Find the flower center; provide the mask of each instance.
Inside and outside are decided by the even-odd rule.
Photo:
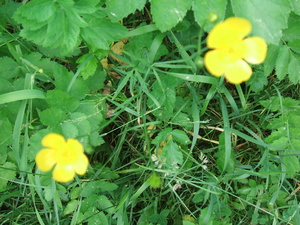
[[[57,164],[64,165],[70,165],[77,161],[78,157],[78,152],[73,148],[72,148],[66,144],[65,145],[65,146],[58,151],[56,153]]]

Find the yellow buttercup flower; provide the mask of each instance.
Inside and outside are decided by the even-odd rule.
[[[267,50],[267,45],[264,39],[257,37],[251,37],[245,38],[251,31],[252,27],[250,22],[244,18],[232,17],[218,24],[212,29],[207,38],[207,45],[211,50],[206,53],[204,57],[204,62],[207,69],[211,74],[217,77],[224,75],[227,81],[234,84],[239,84],[251,78],[252,70],[248,63],[255,64],[259,64],[263,62],[266,56]]]
[[[54,133],[50,133],[42,139],[42,144],[45,148],[38,152],[35,159],[37,166],[41,171],[45,172],[51,170],[55,166],[53,173],[53,177],[55,181],[62,182],[68,182],[72,180],[75,176],[75,174],[84,175],[88,167],[88,158],[84,153],[82,144],[76,139],[71,139],[65,140],[63,136]]]

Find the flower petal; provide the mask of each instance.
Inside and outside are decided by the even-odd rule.
[[[218,77],[222,76],[227,69],[228,65],[234,63],[240,59],[232,57],[233,56],[225,52],[217,50],[211,50],[205,54],[204,59],[205,66],[209,72],[213,75]]]
[[[74,151],[78,154],[83,152],[83,147],[81,143],[77,140],[75,139],[71,139],[71,138],[67,140],[67,143],[68,147],[73,149],[73,151]]]
[[[244,61],[243,60],[239,60],[235,63],[230,65],[224,74],[227,81],[233,84],[239,84],[243,82],[248,80],[251,77],[252,71],[251,67]]]
[[[55,151],[51,149],[43,149],[37,153],[35,160],[37,165],[40,170],[45,172],[51,170],[56,163],[57,163],[55,157]]]
[[[227,48],[239,42],[246,36],[249,34],[252,28],[251,23],[247,20],[243,18],[237,17],[231,17],[216,25],[210,32],[207,39],[207,46],[210,48]]]
[[[55,150],[62,148],[65,144],[66,143],[64,137],[58,134],[54,133],[51,133],[47,135],[42,139],[42,145],[44,146],[52,149]]]
[[[81,154],[78,160],[73,164],[72,164],[74,169],[77,174],[82,175],[86,173],[88,166],[89,161],[88,160],[87,156],[85,154]]]
[[[68,182],[74,179],[75,175],[75,173],[74,169],[72,165],[64,166],[60,166],[62,165],[57,164],[53,171],[53,176],[54,180],[58,181],[59,182]]]
[[[259,37],[249,37],[242,41],[242,45],[244,46],[244,53],[243,58],[248,62],[252,64],[259,64],[263,62],[265,60],[267,52],[267,45],[264,39],[263,39]]]

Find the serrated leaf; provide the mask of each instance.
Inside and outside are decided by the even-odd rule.
[[[108,220],[106,216],[103,212],[99,212],[99,211],[93,214],[95,215],[91,217],[88,220],[88,225],[109,225]]]
[[[275,66],[277,78],[280,80],[281,80],[285,77],[288,72],[288,67],[290,56],[290,52],[289,48],[285,45],[284,45],[280,48],[279,53],[276,62],[276,66]]]
[[[291,4],[295,13],[299,15],[300,15],[300,2],[297,0],[291,0]]]
[[[48,91],[46,96],[46,100],[50,107],[57,108],[58,108],[66,112],[71,112],[77,109],[79,105],[79,101],[75,97],[71,97],[68,93],[60,90],[52,90]]]
[[[71,113],[70,116],[71,121],[77,128],[79,132],[79,136],[87,136],[91,131],[91,125],[89,121],[86,119],[88,118],[86,114],[78,112],[73,112],[75,113]]]
[[[79,132],[76,126],[71,122],[63,122],[61,125],[61,127],[63,132],[63,136],[66,138],[75,138],[77,137]]]
[[[104,195],[100,195],[98,198],[98,205],[99,209],[101,209],[111,214],[114,213],[115,208],[110,200]]]
[[[299,15],[291,14],[289,18],[288,24],[288,28],[283,31],[283,39],[287,42],[289,42],[295,40],[299,40],[300,31],[300,27],[299,25],[300,21],[300,17]]]
[[[176,129],[171,132],[171,133],[174,140],[179,143],[183,145],[187,145],[187,144],[191,143],[191,142],[189,138],[185,132],[181,130]]]
[[[130,14],[135,12],[136,9],[141,10],[144,6],[146,4],[146,0],[129,0],[125,1],[113,0],[109,0],[106,2],[107,12],[108,10],[108,15],[111,20],[111,21],[116,22],[122,19]]]
[[[66,114],[61,109],[57,108],[48,108],[40,113],[40,119],[43,124],[47,126],[53,127],[57,125],[63,121],[66,117]]]
[[[265,76],[263,72],[259,71],[255,71],[251,77],[250,80],[247,81],[246,84],[251,86],[251,90],[255,92],[259,92],[263,90],[266,85],[268,84],[268,80],[266,76]]]
[[[288,65],[288,77],[290,81],[294,84],[297,84],[300,80],[300,57],[297,56],[293,54],[291,54],[290,57],[290,61]]]
[[[91,19],[89,22],[89,26],[83,28],[81,33],[83,38],[87,43],[88,44],[96,48],[107,50],[111,49],[110,48],[110,44],[114,41],[124,38],[127,32],[126,28],[121,25],[122,24],[117,23],[113,23],[107,19]]]
[[[279,41],[282,36],[282,29],[287,28],[287,24],[289,15],[291,8],[290,4],[285,0],[263,0],[265,1],[257,0],[249,0],[245,1],[235,0],[231,0],[232,8],[236,16],[242,17],[247,19],[251,22],[253,27],[252,32],[253,36],[259,36],[265,39],[267,43],[278,45]]]
[[[151,3],[151,13],[153,17],[153,21],[154,21],[161,32],[164,32],[171,29],[173,27],[179,22],[183,19],[186,14],[187,10],[189,10],[190,9],[192,4],[192,0],[152,0]]]
[[[265,60],[264,63],[264,74],[266,77],[270,75],[273,72],[276,62],[279,50],[280,50],[280,47],[275,45],[270,44],[268,47],[267,55]]]
[[[296,156],[283,156],[283,162],[286,168],[287,177],[292,178],[296,175],[296,173],[300,171],[300,167],[299,158]],[[285,155],[287,155],[289,152],[290,151],[285,151]],[[296,154],[293,152],[291,152],[291,154]]]
[[[215,25],[224,19],[226,9],[227,1],[228,0],[212,0],[214,1],[208,0],[194,0],[193,5],[193,7],[195,19],[199,25],[205,29],[206,31],[210,31]],[[211,13],[215,13],[217,16],[217,20],[212,22],[208,21],[211,14]]]
[[[14,17],[17,21],[23,25],[23,29],[21,30],[20,35],[28,39],[41,46],[54,48],[61,47],[61,54],[67,54],[73,51],[76,46],[80,43],[79,35],[81,27],[87,26],[87,24],[74,8],[74,1],[67,1],[59,0],[55,2],[48,0],[33,0],[19,8]]]
[[[163,148],[162,155],[161,155],[165,160],[166,164],[170,167],[176,167],[178,163],[179,164],[182,164],[183,162],[183,155],[181,150],[177,144],[171,140],[172,141],[168,141],[167,143]]]
[[[166,128],[166,129],[160,132],[159,133],[152,141],[151,143],[154,144],[160,144],[162,142],[167,140],[170,135],[172,131],[172,129],[170,128]]]

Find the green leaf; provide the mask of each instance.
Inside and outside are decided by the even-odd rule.
[[[227,165],[225,165],[225,161],[226,155],[225,157],[226,152],[225,145],[225,133],[223,132],[219,137],[219,144],[218,151],[216,155],[217,159],[217,167],[219,170],[219,171],[223,172],[224,170],[230,173],[234,171],[234,167],[235,165],[233,156],[233,152],[232,151],[228,160]]]
[[[118,23],[113,23],[107,19],[91,19],[89,22],[89,26],[82,28],[82,32],[81,33],[83,38],[86,42],[88,44],[96,48],[107,50],[111,49],[110,48],[110,44],[114,41],[124,38],[127,32],[127,29],[120,24]]]
[[[88,225],[96,225],[94,224],[101,225],[109,225],[108,220],[106,216],[103,212],[99,212],[97,209],[98,212],[94,212],[92,211],[94,215],[95,216],[90,217],[88,220]]]
[[[71,122],[63,122],[61,125],[62,130],[63,132],[63,136],[66,138],[76,138],[78,136],[79,132],[76,126]]]
[[[300,15],[300,2],[297,0],[292,0],[290,1],[294,11],[296,14]]]
[[[194,0],[193,5],[193,7],[195,19],[199,25],[205,29],[206,31],[210,31],[215,25],[224,19],[226,10],[227,0],[212,0],[214,1],[208,0]],[[211,13],[215,13],[217,16],[217,20],[212,22],[208,21],[211,14]]]
[[[146,0],[128,0],[124,1],[114,0],[109,0],[106,2],[107,12],[108,10],[108,15],[111,20],[111,21],[116,22],[122,19],[130,14],[135,12],[136,9],[141,10],[144,6],[146,4]]]
[[[171,140],[171,141],[166,142],[168,143],[164,146],[161,157],[162,156],[167,161],[165,161],[168,166],[171,167],[176,167],[178,163],[179,164],[182,164],[183,162],[183,155],[181,150],[177,144]]]
[[[98,66],[98,62],[99,62],[97,58],[96,57],[92,57],[84,66],[82,70],[81,69],[80,74],[83,78],[85,80],[91,76],[95,73]],[[89,53],[83,55],[79,58],[77,59],[76,63],[78,63],[77,69],[78,68],[80,68],[90,55]]]
[[[41,46],[54,48],[61,47],[60,49],[62,54],[67,54],[73,51],[79,44],[81,40],[79,39],[80,28],[88,25],[74,7],[74,2],[61,0],[56,1],[46,0],[33,0],[19,8],[14,17],[17,21],[23,25],[23,29],[21,30],[20,35],[28,39]]]
[[[40,113],[40,119],[43,124],[47,126],[53,127],[61,123],[66,118],[66,114],[61,109],[57,108],[48,108]]]
[[[174,140],[179,143],[183,145],[187,145],[191,143],[190,139],[189,138],[185,132],[181,130],[176,129],[172,131],[171,134]]]
[[[66,112],[71,112],[77,109],[79,105],[79,101],[75,97],[71,97],[68,93],[60,90],[51,90],[49,91],[48,91],[46,96],[46,100],[50,107],[58,108]]]
[[[7,186],[8,180],[14,180],[16,175],[16,165],[10,162],[5,162],[0,168],[0,192],[5,190]]]
[[[186,14],[187,10],[189,10],[190,9],[192,4],[192,0],[152,0],[151,3],[151,13],[153,17],[153,20],[161,31],[162,32],[169,30],[173,27],[180,21],[183,19]]]
[[[279,41],[282,36],[282,29],[287,28],[287,24],[290,11],[291,11],[291,7],[288,1],[284,0],[263,0],[265,1],[257,0],[249,0],[245,1],[235,0],[231,0],[232,8],[236,16],[242,17],[247,19],[251,22],[253,27],[252,34],[256,36],[259,36],[265,39],[267,43],[278,45]]]
[[[79,204],[79,201],[74,199],[70,201],[67,205],[64,210],[64,215],[67,215],[73,213],[77,208]]]
[[[101,209],[105,211],[110,214],[113,214],[115,209],[115,208],[110,200],[104,195],[100,195],[98,198],[98,205],[99,209]]]
[[[73,112],[75,113],[71,113],[70,116],[71,121],[77,128],[79,132],[79,136],[86,136],[90,134],[91,130],[91,123],[86,119],[88,118],[86,114],[79,112]]]
[[[297,84],[300,80],[300,57],[296,55],[292,54],[290,56],[290,61],[288,65],[288,77],[289,79],[293,84]]]
[[[299,15],[291,14],[289,18],[288,24],[288,28],[283,31],[283,39],[287,42],[289,42],[295,40],[299,40],[300,31],[300,27],[299,25],[300,21],[300,17]]]
[[[281,80],[285,77],[288,72],[288,65],[290,57],[290,52],[289,48],[285,45],[284,45],[280,48],[279,53],[276,62],[276,67],[275,65],[276,70],[276,74],[279,80]]]
[[[11,145],[12,140],[12,136],[13,130],[12,125],[8,119],[9,118],[1,118],[0,121],[0,128],[1,126],[0,135],[0,148],[2,149],[6,149],[6,148],[10,143]]]
[[[251,86],[251,90],[255,92],[259,92],[263,90],[266,85],[268,84],[268,80],[266,76],[265,76],[263,72],[259,71],[255,71],[251,77],[250,80],[247,81],[246,84]]]
[[[102,192],[113,191],[117,189],[118,187],[116,184],[108,182],[103,180],[98,180],[100,181],[91,181],[89,182],[84,186],[82,191],[81,194],[82,197],[87,197],[93,194],[96,194]]]
[[[0,59],[0,66],[1,64],[0,71],[0,77],[5,78],[8,80],[9,80],[18,76],[20,72],[20,68],[18,64],[12,59],[8,57],[3,57],[1,58]],[[9,73],[7,72],[8,70],[9,72]]]

